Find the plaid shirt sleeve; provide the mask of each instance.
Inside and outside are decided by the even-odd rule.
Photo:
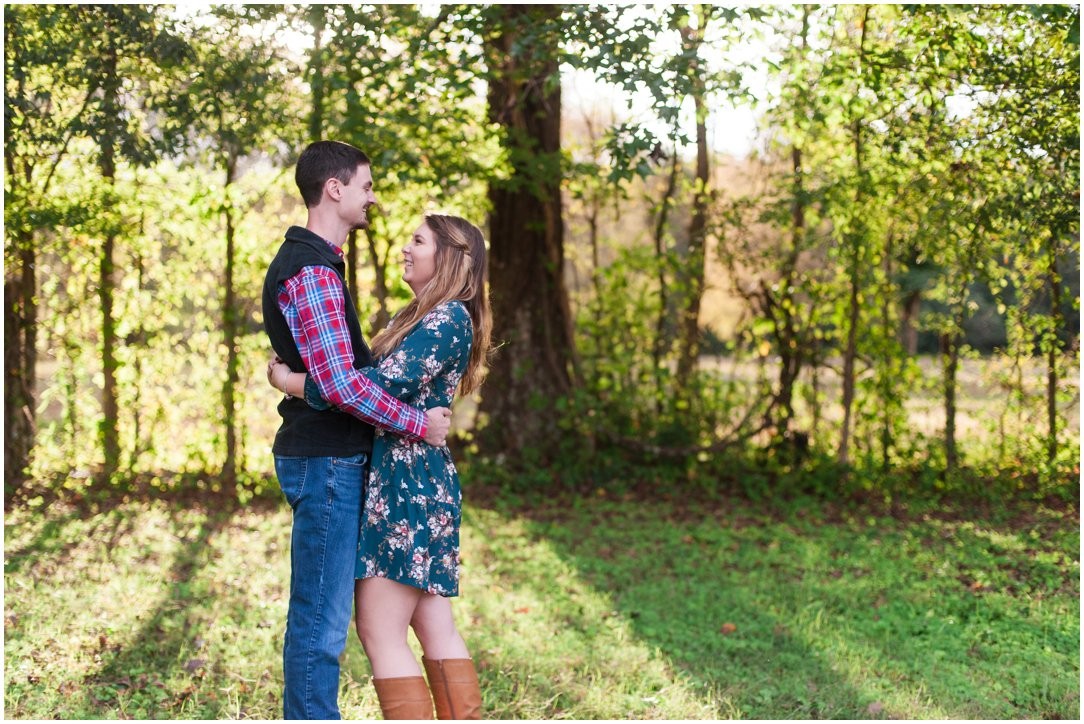
[[[423,439],[426,428],[426,417],[424,412],[399,401],[353,367],[354,360],[346,319],[342,284],[333,270],[319,266],[308,266],[285,282],[279,293],[278,301],[293,335],[309,374],[325,399],[340,409],[366,422],[411,439]]]

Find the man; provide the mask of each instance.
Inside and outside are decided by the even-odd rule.
[[[307,371],[333,409],[316,411],[301,399],[287,397],[277,406],[282,419],[273,447],[277,477],[293,512],[291,547],[291,589],[284,645],[284,719],[340,719],[337,703],[340,655],[345,646],[352,605],[362,492],[372,446],[373,424],[405,437],[443,446],[450,424],[450,409],[437,407],[425,413],[399,402],[356,371],[372,363],[353,304],[345,286],[342,248],[351,230],[368,227],[367,208],[376,203],[369,159],[362,151],[342,142],[318,141],[305,148],[298,161],[294,176],[308,211],[306,227],[291,226],[266,275],[262,299],[265,328],[276,354],[295,371]]]

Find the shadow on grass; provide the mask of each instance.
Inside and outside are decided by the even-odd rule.
[[[1041,671],[1029,679],[1027,659],[1017,659],[999,690],[997,662],[1015,650],[984,645],[982,638],[999,634],[984,627],[986,620],[1011,617],[1017,645],[1041,658],[1044,644],[1069,660],[1079,653],[1070,631],[1051,633],[1048,626],[1012,612],[1020,607],[1006,584],[1005,600],[984,600],[982,590],[970,590],[963,570],[995,568],[1007,551],[994,548],[969,561],[967,552],[953,562],[955,539],[945,542],[946,560],[953,564],[945,582],[929,563],[895,559],[888,574],[868,570],[885,546],[922,547],[906,537],[921,521],[896,521],[860,511],[855,525],[823,519],[808,521],[743,501],[703,505],[647,500],[621,503],[564,496],[513,509],[493,501],[487,506],[502,516],[520,517],[531,540],[547,543],[590,587],[606,596],[637,637],[697,682],[703,684],[735,715],[743,718],[824,719],[942,717],[957,718],[1074,717],[1080,703],[1070,680],[1045,682]],[[973,682],[969,675],[984,665],[986,680]],[[1037,594],[1059,594],[1056,583]],[[962,550],[972,551],[976,542],[963,541]],[[836,508],[827,517],[850,517]]]
[[[198,593],[194,590],[200,569],[209,563],[210,541],[229,524],[238,506],[232,508],[202,511],[194,533],[192,517],[182,518],[176,510],[170,517],[171,528],[182,542],[164,578],[169,586],[153,611],[126,645],[111,645],[103,637],[100,655],[102,664],[99,670],[88,674],[85,679],[86,710],[107,713],[114,709],[153,712],[161,704],[169,704],[172,709],[185,697],[197,690],[194,684],[189,690],[169,691],[161,680],[181,666],[196,679],[203,675],[204,662],[193,656],[185,661],[184,651],[197,652],[200,647],[199,630],[201,610]]]

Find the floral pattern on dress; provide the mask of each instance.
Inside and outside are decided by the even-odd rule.
[[[377,428],[366,489],[355,574],[356,578],[383,577],[442,596],[458,596],[460,556],[461,490],[458,474],[447,447],[434,447],[418,441],[409,441]],[[468,311],[460,301],[452,301],[434,308],[408,334],[397,348],[364,373],[381,387],[408,404],[424,409],[450,405],[469,361],[474,330]]]

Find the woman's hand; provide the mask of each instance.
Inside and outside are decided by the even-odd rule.
[[[269,361],[266,372],[268,381],[271,386],[277,390],[286,394],[286,382],[291,370],[282,359],[276,355]]]

